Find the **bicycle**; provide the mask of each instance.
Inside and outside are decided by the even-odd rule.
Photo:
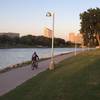
[[[31,67],[33,71],[35,67],[37,70],[38,66],[38,61],[32,61],[32,64]]]

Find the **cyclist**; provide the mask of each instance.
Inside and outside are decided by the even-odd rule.
[[[38,66],[38,63],[39,57],[35,51],[32,56],[32,69],[33,71],[35,67],[37,70]]]

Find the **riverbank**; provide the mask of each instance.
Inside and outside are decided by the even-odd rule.
[[[46,59],[48,60],[44,60],[39,62],[39,66],[38,69],[33,71],[31,68],[31,65],[28,65],[24,67],[15,68],[12,70],[8,71],[4,73],[1,73],[0,76],[0,96],[10,91],[20,85],[26,81],[39,74],[39,73],[44,71],[47,70],[51,61],[51,59]],[[59,56],[57,56],[54,58],[55,64],[56,64],[65,59],[68,58],[72,57],[74,54],[75,53],[71,53],[67,54],[63,54]]]
[[[99,96],[100,90],[100,69],[100,49],[96,50],[90,51],[87,51],[76,56],[74,56],[61,62],[57,65],[55,70],[53,71],[46,70],[46,71],[39,74],[35,77],[18,87],[14,90],[7,94],[1,97],[0,96],[0,100],[38,100],[76,100],[100,100],[100,94]]]
[[[51,48],[19,48],[21,49],[17,48],[15,49],[0,49],[0,69],[2,69],[8,66],[8,67],[12,65],[24,62],[31,60],[31,57],[34,51],[36,51],[39,56],[40,60],[42,58],[47,58],[51,56]],[[75,48],[54,48],[54,55],[58,55],[62,53],[67,53],[75,50],[73,49]],[[81,49],[77,48],[77,51]]]
[[[32,61],[26,61],[24,62],[12,65],[0,70],[0,73],[2,73],[12,70],[16,68],[24,67],[32,63],[30,62]],[[39,60],[39,62],[45,60],[50,59],[48,58],[43,58]]]
[[[31,64],[31,61],[24,61],[26,62],[19,63],[12,65],[0,70],[0,74],[14,69],[17,68],[24,67]],[[49,57],[45,58],[41,58],[39,61],[39,62],[50,59],[52,57]],[[64,53],[54,56],[55,57],[68,54],[73,53],[71,52],[67,53]]]

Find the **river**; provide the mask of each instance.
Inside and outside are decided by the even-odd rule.
[[[32,54],[35,50],[39,56],[39,58],[43,58],[50,57],[51,53],[51,48],[19,48],[21,49],[17,48],[19,49],[15,48],[17,49],[0,49],[0,69],[6,68],[8,66],[19,63],[26,61],[32,60],[31,59]],[[74,48],[55,48],[54,51],[54,55],[58,55],[59,54],[71,52],[75,50]],[[79,50],[81,49],[76,49]]]

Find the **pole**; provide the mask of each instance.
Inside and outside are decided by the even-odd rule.
[[[52,14],[53,19],[52,28],[52,44],[51,57],[51,62],[49,68],[51,70],[55,69],[54,68],[54,30],[55,18],[55,13]]]
[[[75,53],[74,51],[76,57],[76,34],[75,36]]]
[[[84,52],[84,42],[82,38],[82,52]]]
[[[88,45],[88,52],[90,50],[89,46],[89,42]]]

